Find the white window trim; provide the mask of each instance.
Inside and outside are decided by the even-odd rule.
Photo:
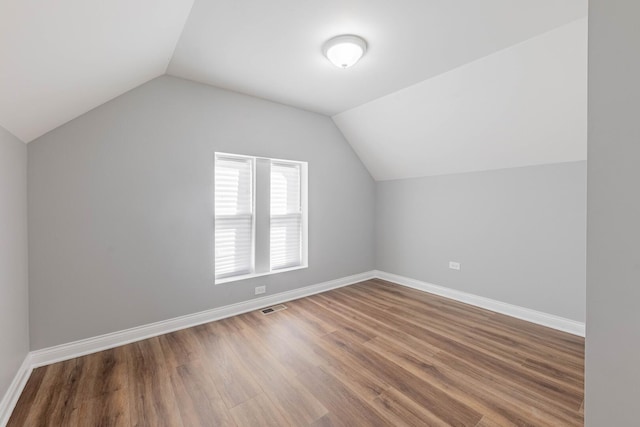
[[[257,178],[257,160],[272,162],[295,163],[300,165],[301,177],[302,230],[302,250],[301,265],[275,270],[256,272],[240,275],[221,278],[216,279],[214,274],[214,284],[216,285],[228,283],[276,274],[305,269],[308,268],[308,163],[303,161],[236,154],[235,153],[215,152],[214,157],[221,156],[254,159],[253,164],[254,171],[253,176],[253,194],[254,212],[252,242],[252,267],[255,271],[257,252],[256,238],[257,234],[257,213],[258,209],[268,217],[267,223],[270,224],[270,214],[269,197],[262,199],[267,201],[261,207],[257,206],[257,189],[256,184]],[[267,257],[267,263],[270,269],[269,254],[261,254]],[[215,210],[214,212],[214,231],[215,229]]]
[[[255,159],[243,156],[232,156],[220,154],[216,154],[215,158],[216,166],[219,159],[234,160],[242,159],[248,162],[250,169],[250,188],[251,192],[250,207],[250,212],[246,214],[222,215],[218,215],[218,213],[215,209],[215,202],[214,205],[214,242],[217,237],[217,227],[219,219],[222,222],[226,220],[246,217],[251,219],[250,224],[250,232],[251,236],[250,243],[249,264],[245,274],[252,274],[255,270],[255,261],[254,257],[255,253],[255,248],[253,247],[255,243],[255,231],[256,227],[255,206]],[[234,277],[235,273],[230,273],[217,278],[220,280],[230,277]],[[214,177],[214,188],[217,187],[217,182]],[[217,177],[217,170],[214,170],[214,176]],[[217,258],[214,262],[214,269],[217,262]]]
[[[298,266],[288,268],[272,271],[260,273],[254,273],[242,275],[228,277],[215,280],[216,285],[242,280],[246,280],[254,278],[272,275],[287,272],[304,269],[308,268],[308,265],[302,265]]]

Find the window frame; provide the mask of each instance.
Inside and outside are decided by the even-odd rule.
[[[215,169],[218,159],[236,160],[239,159],[248,160],[250,171],[250,179],[249,183],[250,197],[250,208],[248,213],[233,215],[218,215],[215,209],[215,204],[216,170],[214,169],[214,249],[215,245],[218,219],[222,222],[238,218],[247,217],[250,219],[250,236],[251,234],[248,273],[239,273],[241,274],[229,273],[221,277],[214,277],[219,281],[231,277],[235,277],[248,274],[252,274],[255,270],[255,240],[256,226],[255,203],[255,160],[251,158],[243,156],[231,156],[220,153],[216,153],[214,164]],[[216,260],[214,254],[214,276]]]
[[[215,231],[216,227],[215,202],[215,168],[214,172],[214,186],[213,208],[214,228],[213,232],[214,238],[214,285],[233,282],[308,268],[308,162],[294,160],[247,155],[224,152],[214,152],[214,168],[217,157],[226,157],[248,159],[252,160],[252,205],[253,215],[252,246],[252,273],[215,278]],[[267,239],[266,244],[259,245],[256,240],[260,234],[264,240],[265,230],[270,239],[271,220],[270,203],[270,190],[268,196],[258,195],[258,183],[262,181],[262,188],[266,177],[266,187],[270,188],[270,172],[272,163],[297,164],[300,168],[300,196],[302,224],[301,231],[301,264],[295,266],[273,270],[270,261],[270,240]],[[259,173],[259,162],[266,163],[270,167],[262,168],[269,173]],[[258,265],[268,266],[268,270],[256,271]],[[261,216],[265,229],[258,230]],[[268,249],[258,253],[260,247]]]
[[[270,218],[270,233],[273,232],[274,224],[274,220],[276,223],[279,219],[292,218],[300,219],[300,235],[299,264],[289,265],[274,268],[273,254],[270,250],[269,269],[270,271],[275,272],[297,267],[303,264],[303,240],[304,242],[303,229],[304,219],[302,195],[304,192],[302,186],[302,166],[297,162],[281,162],[273,160],[270,163],[270,184],[273,189],[273,182],[271,181],[273,177],[274,166],[281,166],[289,167],[292,165],[297,168],[298,175],[299,201],[297,208],[300,211],[294,212],[288,212],[276,214],[273,211],[273,203],[271,203]],[[273,236],[270,234],[270,244],[273,244]],[[270,201],[273,201],[270,193]]]

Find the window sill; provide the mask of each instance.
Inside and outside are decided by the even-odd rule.
[[[217,279],[214,282],[215,285],[244,280],[265,276],[277,274],[292,271],[304,269],[308,268],[308,265],[303,265],[299,266],[293,267],[267,272],[261,273],[254,273],[248,274]]]

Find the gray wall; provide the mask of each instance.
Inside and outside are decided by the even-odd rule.
[[[640,2],[631,0],[590,0],[589,5],[589,51],[588,222],[587,319],[586,360],[586,425],[590,427],[638,425],[638,398],[640,394],[640,222],[640,82]]]
[[[2,399],[29,350],[28,300],[27,227],[27,146],[0,126],[0,400]]]
[[[586,161],[382,182],[376,184],[376,207],[377,269],[578,321],[585,321]],[[449,270],[449,261],[461,262],[461,271]]]
[[[34,350],[254,298],[254,286],[267,284],[267,295],[374,269],[374,182],[329,117],[167,76],[154,80],[62,126],[29,144],[29,225],[31,345]],[[309,269],[214,286],[213,205],[213,157],[215,151],[309,161]]]

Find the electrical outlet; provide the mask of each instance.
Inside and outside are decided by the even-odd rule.
[[[460,270],[461,266],[459,262],[455,262],[451,261],[449,263],[449,268],[455,270]]]
[[[255,288],[255,295],[263,294],[266,293],[266,286],[259,286]]]

